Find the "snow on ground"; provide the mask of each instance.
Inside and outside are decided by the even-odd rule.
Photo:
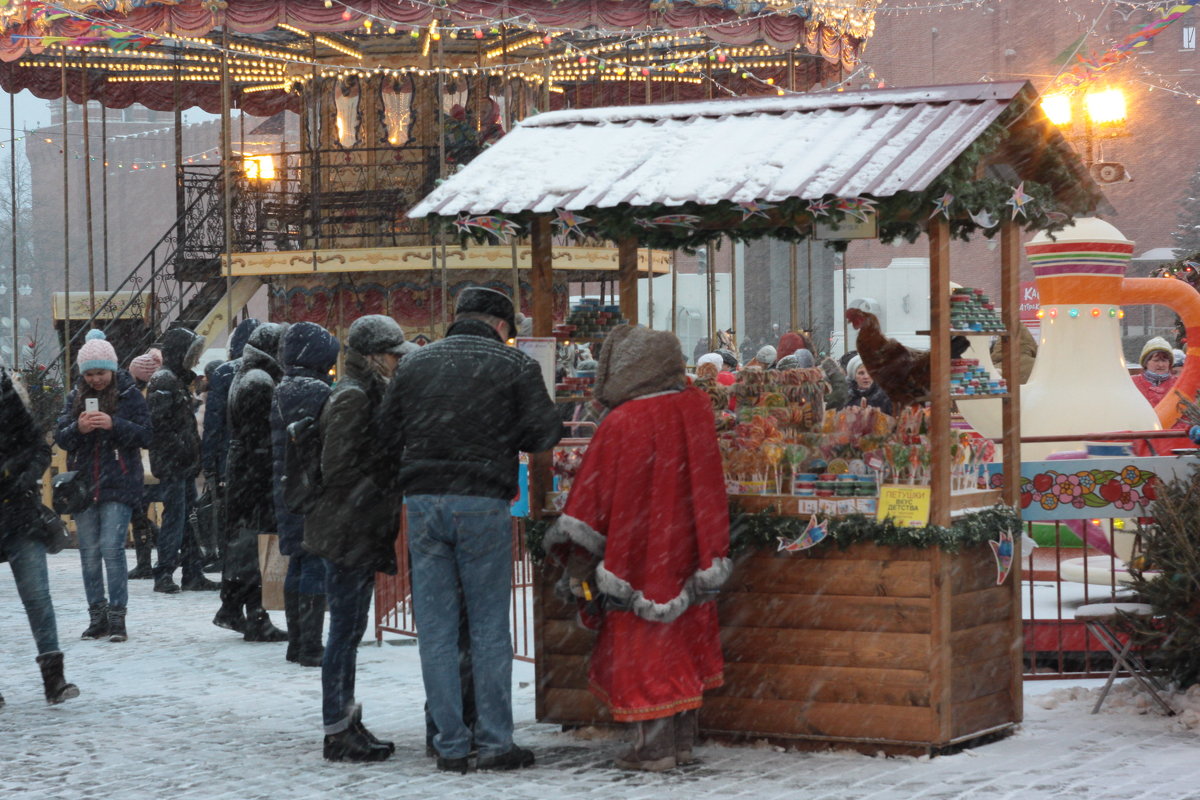
[[[0,690],[8,703],[0,712],[0,797],[71,798],[156,797],[249,800],[256,798],[530,798],[665,799],[944,800],[960,798],[1031,800],[1058,798],[1183,800],[1200,797],[1200,696],[1174,698],[1186,713],[1170,719],[1144,710],[1144,699],[1121,683],[1100,714],[1090,715],[1098,683],[1027,682],[1026,720],[1014,736],[955,755],[935,758],[882,758],[843,752],[786,752],[770,746],[703,745],[699,764],[658,775],[624,773],[612,767],[611,757],[621,744],[610,737],[587,738],[534,722],[533,666],[514,664],[514,699],[518,741],[537,751],[537,767],[517,773],[440,774],[424,753],[422,692],[416,648],[411,640],[390,637],[382,647],[367,645],[360,649],[357,690],[370,729],[396,741],[397,753],[386,763],[362,765],[325,763],[321,757],[319,671],[285,663],[283,644],[250,644],[209,622],[218,604],[215,593],[154,594],[151,581],[131,581],[128,643],[79,641],[87,617],[75,550],[51,556],[51,579],[68,677],[80,686],[82,697],[51,708],[44,703],[29,630],[8,570],[0,566]]]

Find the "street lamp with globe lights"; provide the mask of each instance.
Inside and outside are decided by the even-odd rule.
[[[1083,161],[1099,183],[1113,183],[1128,179],[1123,166],[1117,163],[1096,160],[1096,135],[1111,138],[1126,135],[1124,124],[1128,116],[1125,93],[1118,87],[1099,87],[1081,93],[1073,92],[1057,92],[1042,97],[1041,108],[1051,122],[1062,130],[1069,139],[1081,139],[1084,143]]]

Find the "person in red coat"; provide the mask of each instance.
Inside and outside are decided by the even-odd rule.
[[[595,398],[610,409],[589,445],[562,516],[547,534],[546,544],[567,568],[563,586],[584,603],[601,597],[603,610],[590,662],[589,678],[592,691],[609,709],[615,721],[635,724],[634,748],[615,761],[620,768],[659,771],[691,761],[703,693],[724,683],[715,594],[731,572],[728,510],[711,402],[705,393],[687,386],[679,340],[669,332],[621,325],[608,336],[598,367]]]

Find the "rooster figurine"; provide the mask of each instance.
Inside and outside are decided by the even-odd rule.
[[[869,298],[859,298],[852,301],[845,313],[846,319],[858,332],[856,345],[858,354],[871,377],[890,398],[897,413],[903,408],[924,403],[930,399],[930,352],[911,349],[898,341],[884,336],[878,318],[879,303]],[[964,336],[954,336],[951,341],[951,358],[959,358],[970,344]]]

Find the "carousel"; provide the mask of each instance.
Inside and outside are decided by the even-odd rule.
[[[266,283],[272,320],[314,320],[339,335],[360,314],[389,313],[409,331],[435,337],[446,328],[448,299],[463,285],[489,285],[515,297],[526,314],[532,310],[530,241],[484,222],[460,230],[409,218],[406,212],[438,183],[506,134],[517,121],[546,110],[753,95],[776,96],[869,79],[857,67],[860,51],[873,30],[875,2],[648,2],[518,0],[512,3],[309,0],[290,2],[135,0],[100,2],[13,0],[0,7],[0,87],[52,99],[81,104],[86,150],[89,102],[117,109],[135,104],[176,114],[176,175],[176,223],[163,236],[172,246],[134,268],[118,287],[98,290],[91,248],[86,266],[64,258],[62,292],[86,292],[90,319],[64,323],[64,366],[82,330],[99,320],[132,312],[150,320],[142,341],[122,341],[121,353],[136,353],[170,325],[188,325],[212,339],[228,329],[248,298]],[[552,314],[565,315],[569,284],[600,284],[600,294],[617,297],[618,248],[604,239],[560,240],[555,251]],[[275,151],[235,152],[231,120],[237,113],[269,118],[286,111],[299,117],[298,142]],[[190,164],[180,143],[181,112],[190,107],[221,115],[220,166]],[[666,248],[637,252],[637,277],[667,274],[673,254]],[[92,226],[92,169],[85,173],[86,225]],[[108,161],[104,153],[84,152],[84,161]],[[81,226],[79,212],[63,224]]]

